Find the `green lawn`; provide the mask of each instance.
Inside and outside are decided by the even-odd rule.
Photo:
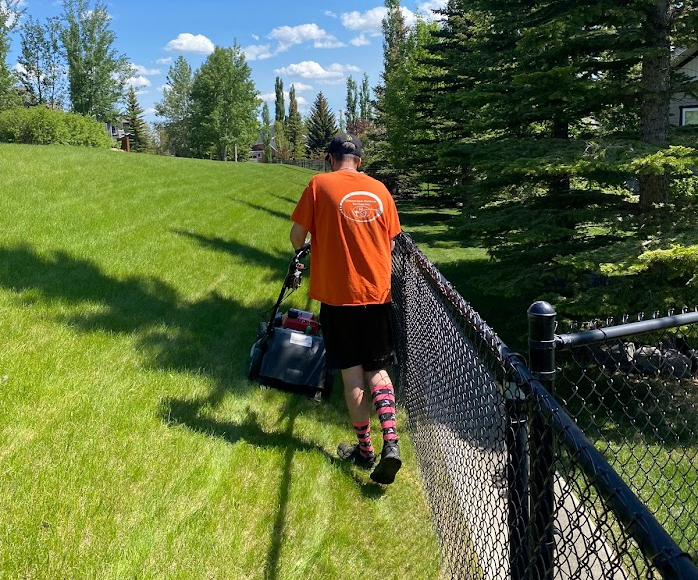
[[[0,578],[122,579],[126,578],[237,579],[438,578],[438,551],[411,446],[402,428],[406,465],[394,485],[384,489],[371,483],[366,474],[334,460],[335,444],[352,436],[339,388],[328,403],[318,404],[304,398],[258,387],[246,380],[248,352],[260,320],[277,295],[290,255],[288,216],[311,172],[293,167],[207,162],[74,148],[0,145],[0,528]],[[289,303],[313,309],[302,289]]]

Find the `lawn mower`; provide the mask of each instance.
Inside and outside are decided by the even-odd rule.
[[[248,375],[251,380],[257,380],[263,385],[310,396],[318,400],[329,397],[333,384],[333,373],[326,367],[324,342],[319,322],[313,313],[293,308],[284,313],[279,312],[284,300],[294,291],[300,287],[305,266],[301,261],[310,253],[310,246],[307,242],[293,257],[277,300],[271,310],[271,316],[267,322],[260,322],[255,342],[251,348]]]

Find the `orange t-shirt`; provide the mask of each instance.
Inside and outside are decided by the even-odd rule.
[[[397,211],[391,195],[380,181],[359,172],[341,170],[314,176],[305,189],[291,217],[293,221],[311,233],[310,286],[309,293],[312,298],[329,305],[360,305],[391,302],[391,241],[401,230]]]

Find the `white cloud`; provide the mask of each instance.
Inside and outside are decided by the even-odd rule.
[[[284,52],[292,46],[313,40],[315,48],[329,48],[342,45],[335,37],[319,27],[316,23],[310,23],[293,27],[285,26],[278,27],[272,30],[268,37],[273,40],[275,40],[279,43],[274,53]]]
[[[317,24],[311,23],[293,27],[285,26],[274,28],[266,37],[277,42],[274,48],[269,44],[261,44],[251,45],[243,49],[247,61],[264,60],[279,54],[288,51],[291,47],[312,41],[314,48],[323,49],[336,48],[346,46],[341,41],[321,28]]]
[[[336,18],[338,17],[336,13],[332,11],[328,10],[325,10],[324,13],[325,16],[332,18]]]
[[[267,93],[259,95],[259,98],[264,102],[275,102],[276,97],[276,93]]]
[[[274,55],[269,44],[264,45],[251,45],[243,49],[244,54],[247,61],[264,60],[270,58]]]
[[[151,86],[151,81],[143,76],[134,76],[127,80],[126,84],[131,86],[136,89],[140,89]]]
[[[171,64],[173,61],[172,57],[166,57],[155,60],[157,61],[155,63],[164,65]]]
[[[363,13],[356,11],[341,14],[341,21],[344,27],[350,30],[354,30],[364,32],[374,36],[382,35],[382,21],[386,13],[386,7],[377,7]]]
[[[420,3],[417,7],[417,11],[425,16],[427,20],[433,20],[441,18],[440,16],[433,13],[433,10],[445,9],[447,5],[447,0],[432,0]]]
[[[325,68],[316,62],[312,61],[305,61],[297,63],[275,70],[275,73],[282,75],[294,76],[306,79],[332,79],[341,78],[348,72],[357,72],[361,70],[353,65],[343,65],[336,63],[332,64]]]
[[[180,33],[177,38],[172,40],[165,46],[165,50],[170,51],[186,53],[207,54],[211,54],[215,49],[213,42],[204,35],[195,35],[188,33]]]
[[[25,67],[18,62],[12,67],[13,71],[19,74],[25,74],[27,71]]]
[[[377,7],[364,12],[354,11],[341,14],[341,20],[344,27],[350,30],[359,31],[367,34],[371,36],[378,36],[382,35],[382,22],[387,12],[386,7]],[[407,26],[413,25],[415,21],[415,13],[402,6],[401,10]]]
[[[357,37],[353,38],[349,43],[353,46],[363,46],[370,45],[371,41],[367,39],[364,33],[362,33]]]
[[[144,76],[150,76],[163,74],[160,69],[148,69],[141,65],[131,65],[135,75]]]
[[[255,34],[250,35],[252,36],[252,37],[255,41],[259,41],[260,39],[259,35]]]
[[[149,108],[145,109],[143,114],[146,115],[152,115],[156,114],[156,110],[153,108]]]
[[[304,91],[312,90],[313,86],[309,85],[299,82],[294,82],[290,84],[292,84],[297,92]]]

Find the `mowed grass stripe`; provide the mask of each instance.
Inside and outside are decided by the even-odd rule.
[[[261,314],[276,298],[289,259],[288,216],[311,173],[291,167],[206,162],[60,147],[0,146],[0,155],[0,413],[0,578],[347,578],[438,578],[438,552],[409,440],[403,436],[406,466],[389,490],[374,488],[365,474],[333,461],[336,442],[351,436],[340,392],[324,405],[280,392],[260,389],[246,380],[247,357]],[[289,300],[289,305],[307,306],[306,286]]]

